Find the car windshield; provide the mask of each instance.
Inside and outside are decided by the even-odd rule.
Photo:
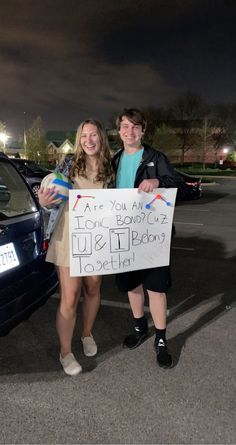
[[[4,162],[0,162],[0,221],[2,221],[14,217],[36,212],[37,208],[34,200],[28,188],[21,177],[10,163]]]

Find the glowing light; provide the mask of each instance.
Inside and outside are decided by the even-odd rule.
[[[5,133],[6,132],[1,132],[0,135],[0,140],[3,144],[5,150],[6,144],[7,142],[10,137],[10,136]]]

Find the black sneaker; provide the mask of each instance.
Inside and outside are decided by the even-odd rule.
[[[137,348],[137,347],[143,343],[148,336],[148,328],[147,326],[144,330],[140,330],[140,328],[136,326],[135,326],[134,330],[136,331],[134,333],[129,335],[124,339],[123,346],[128,348],[131,349]]]
[[[155,341],[154,345],[157,355],[157,362],[160,367],[165,368],[171,368],[173,364],[172,358],[170,354],[168,352],[167,343],[162,339],[161,339],[157,342]]]

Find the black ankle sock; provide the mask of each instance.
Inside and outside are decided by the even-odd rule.
[[[146,331],[148,327],[147,325],[147,321],[144,315],[143,317],[139,318],[134,318],[134,326],[139,328],[140,331]]]
[[[156,337],[155,338],[155,343],[158,344],[159,340],[162,339],[166,345],[166,329],[159,329],[155,328]]]

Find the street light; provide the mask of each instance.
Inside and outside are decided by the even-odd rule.
[[[24,127],[23,140],[24,152],[24,156],[26,160],[27,158],[27,145],[26,130],[26,113],[24,110]]]
[[[5,133],[6,132],[1,132],[0,135],[0,140],[3,144],[4,150],[4,154],[5,152],[6,142],[7,142],[10,136]]]

